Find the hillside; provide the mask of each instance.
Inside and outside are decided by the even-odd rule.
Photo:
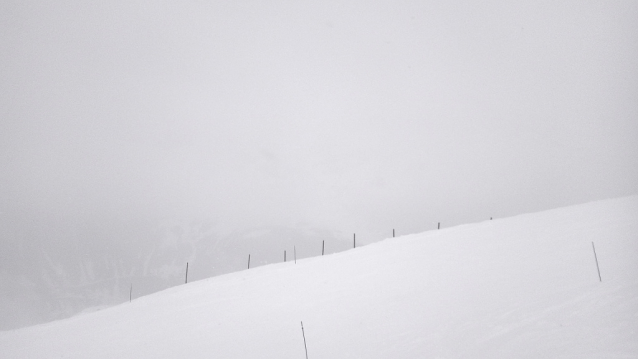
[[[301,324],[303,320],[309,358],[627,358],[638,356],[638,196],[592,203],[398,237],[340,253],[254,268],[190,283],[147,296],[114,307],[47,324],[0,333],[0,358],[305,358]],[[592,242],[594,241],[602,283],[597,272]]]

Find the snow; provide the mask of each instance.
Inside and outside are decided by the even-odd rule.
[[[591,203],[393,238],[341,253],[260,267],[182,285],[106,309],[47,324],[0,333],[0,358],[305,358],[301,324],[303,320],[309,358],[638,358],[638,196]],[[602,282],[598,276],[591,242],[595,242]]]

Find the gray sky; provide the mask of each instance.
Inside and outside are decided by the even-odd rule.
[[[0,264],[0,281],[15,283],[16,293],[42,273],[78,260],[64,253],[81,246],[87,262],[99,262],[107,252],[113,258],[154,241],[155,223],[170,219],[206,221],[206,238],[224,238],[227,247],[233,233],[251,228],[311,228],[332,233],[362,233],[362,242],[381,239],[395,228],[402,234],[435,228],[438,221],[451,225],[638,193],[638,3],[631,1],[580,2],[347,1],[289,1],[167,2],[111,1],[107,3],[3,1],[0,5],[0,242],[4,249]],[[38,248],[53,264],[20,277],[18,260],[9,253],[17,248]],[[15,303],[17,299],[5,294],[4,303]]]

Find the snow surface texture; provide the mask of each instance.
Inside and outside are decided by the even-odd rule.
[[[327,358],[638,358],[638,196],[604,201],[394,238],[341,253],[265,266],[182,285],[104,310],[46,324],[0,333],[0,358],[306,358],[300,322],[303,321],[309,359]],[[591,242],[595,242],[602,280],[598,276]]]

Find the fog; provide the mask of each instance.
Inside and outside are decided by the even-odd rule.
[[[250,253],[256,266],[282,260],[284,250],[302,257],[320,255],[324,241],[328,253],[350,249],[354,232],[360,245],[399,235],[489,219],[638,193],[638,4],[630,2],[583,3],[579,1],[518,3],[505,2],[467,3],[458,1],[300,2],[281,1],[171,2],[114,1],[109,3],[4,1],[0,8],[0,183],[0,331],[64,317],[86,309],[128,301],[131,283],[135,297],[183,283],[185,262],[189,261],[192,280],[244,269]]]

